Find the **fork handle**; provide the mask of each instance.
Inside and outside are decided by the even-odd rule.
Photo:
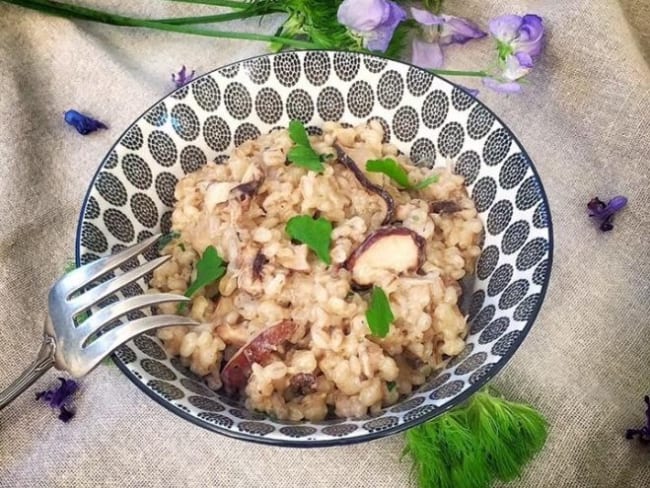
[[[48,335],[44,335],[43,340],[36,359],[32,363],[20,376],[5,389],[0,392],[0,411],[21,394],[54,365],[55,351],[56,347],[54,338]]]

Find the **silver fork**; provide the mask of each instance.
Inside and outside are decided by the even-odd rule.
[[[110,329],[93,340],[93,336],[113,321],[135,310],[168,302],[186,302],[190,299],[180,295],[167,293],[133,296],[106,306],[95,312],[78,326],[75,322],[75,317],[84,312],[129,284],[137,280],[168,260],[171,256],[162,256],[124,273],[119,276],[89,288],[99,278],[142,253],[157,242],[162,235],[158,234],[114,255],[97,260],[67,273],[54,284],[49,293],[48,302],[49,315],[46,319],[43,341],[35,361],[10,385],[0,393],[0,411],[22,393],[51,367],[66,371],[74,377],[80,377],[89,373],[108,355],[119,346],[141,333],[157,328],[175,325],[193,326],[200,324],[185,317],[174,315],[153,315],[137,319]]]

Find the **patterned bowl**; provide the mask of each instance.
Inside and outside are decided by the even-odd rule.
[[[375,118],[385,127],[387,139],[419,164],[431,166],[451,159],[456,172],[463,175],[485,225],[485,238],[475,278],[465,284],[463,310],[469,315],[470,331],[464,351],[409,397],[373,416],[312,422],[278,422],[209,389],[176,358],[170,358],[155,335],[144,334],[119,348],[113,356],[118,367],[141,389],[166,408],[193,423],[219,433],[254,442],[292,446],[324,446],[366,441],[402,431],[432,418],[463,401],[493,377],[508,362],[528,332],[540,308],[548,283],[552,258],[552,233],[549,209],[542,185],[529,157],[509,129],[484,105],[451,83],[419,68],[377,57],[347,52],[305,51],[260,56],[220,68],[197,79],[158,102],[130,126],[105,157],[91,183],[82,208],[76,240],[77,266],[120,250],[155,233],[169,231],[175,184],[185,174],[196,170],[209,161],[222,161],[235,145],[299,118],[314,131],[326,120],[356,124]],[[122,297],[144,292],[145,280],[122,289]]]

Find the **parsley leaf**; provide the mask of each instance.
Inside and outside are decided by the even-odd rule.
[[[397,163],[393,158],[385,158],[384,159],[370,160],[366,162],[366,170],[370,172],[376,172],[385,174],[403,188],[419,190],[429,185],[438,181],[438,176],[434,175],[427,177],[417,184],[411,184],[408,178],[408,175],[402,166]]]
[[[290,149],[287,155],[288,160],[297,166],[302,167],[315,172],[322,173],[324,169],[321,156],[313,149],[308,138],[307,132],[303,124],[297,120],[292,120],[289,124],[288,130],[290,137],[296,146]]]
[[[286,224],[285,230],[291,238],[303,243],[313,250],[320,259],[327,264],[331,264],[331,259],[329,253],[331,243],[332,223],[321,217],[317,219],[307,215],[292,217]]]
[[[395,318],[393,314],[387,297],[385,293],[380,287],[373,286],[370,303],[366,312],[366,319],[372,335],[383,338],[388,334],[390,325]]]
[[[226,271],[225,263],[218,253],[215,247],[211,245],[205,249],[201,258],[196,264],[197,274],[196,278],[184,293],[186,297],[191,298],[199,289],[216,281],[222,277]],[[178,308],[181,312],[185,307],[186,303],[181,303]]]
[[[158,249],[161,250],[168,245],[171,241],[180,237],[180,233],[176,231],[172,231],[170,232],[165,234],[159,239],[158,244]]]
[[[390,392],[394,390],[396,386],[396,382],[394,381],[390,381],[386,383],[387,389]]]
[[[420,182],[413,186],[413,189],[419,190],[424,188],[428,186],[433,183],[437,183],[439,179],[438,175],[432,175],[428,177],[420,181]]]

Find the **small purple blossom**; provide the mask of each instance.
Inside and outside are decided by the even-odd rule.
[[[463,44],[471,40],[483,38],[487,35],[474,23],[467,19],[445,15],[435,15],[426,10],[411,7],[411,14],[414,20],[421,25],[421,36],[414,38],[412,42],[412,62],[417,65],[426,69],[442,68],[444,61],[442,47],[454,44]]]
[[[108,127],[103,123],[79,112],[75,110],[69,110],[64,113],[64,119],[66,123],[74,127],[81,135],[86,135],[99,129],[108,129]]]
[[[173,83],[175,83],[177,89],[180,88],[190,82],[193,78],[195,74],[195,69],[189,74],[187,74],[187,70],[184,64],[177,74],[172,73],[171,78]]]
[[[480,91],[477,89],[470,88],[463,85],[457,84],[458,87],[467,93],[474,97],[478,97]]]
[[[646,417],[646,425],[638,429],[628,429],[625,435],[626,439],[632,439],[636,438],[644,444],[650,444],[650,396],[646,395],[644,398],[647,408],[645,413]]]
[[[61,377],[58,378],[61,383],[58,387],[36,393],[36,400],[42,400],[48,403],[50,407],[59,409],[60,411],[58,418],[64,422],[70,421],[73,417],[75,413],[70,406],[71,399],[78,389],[78,385],[77,382],[71,379],[67,380]]]
[[[363,46],[372,51],[386,52],[395,30],[400,23],[406,19],[406,12],[392,0],[344,0],[339,7],[337,14],[337,20],[348,28],[354,33],[361,37],[363,41]]]
[[[493,77],[484,78],[483,82],[485,86],[502,93],[514,93],[522,91],[518,81],[530,73],[543,49],[545,32],[542,17],[532,14],[522,16],[514,15],[506,15],[498,17],[490,21],[489,26],[490,32],[497,42],[498,58],[500,73]]]
[[[610,200],[607,204],[596,197],[591,200],[587,205],[589,216],[598,221],[600,230],[605,231],[610,231],[614,228],[612,222],[615,214],[627,205],[628,199],[623,196],[616,196]]]

